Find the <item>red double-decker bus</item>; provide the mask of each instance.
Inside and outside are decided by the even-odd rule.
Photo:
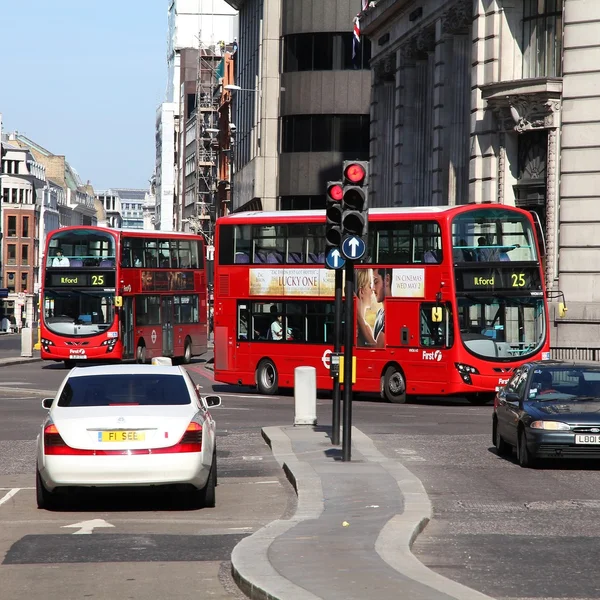
[[[549,358],[548,311],[540,253],[531,214],[523,210],[499,204],[471,204],[463,206],[370,210],[366,259],[357,266],[355,307],[356,343],[356,391],[378,393],[391,402],[405,402],[407,395],[465,395],[473,404],[490,401],[497,387],[506,383],[513,369],[528,360]],[[214,332],[215,336],[215,379],[228,384],[255,385],[262,394],[275,394],[280,387],[293,387],[295,366],[315,366],[319,389],[332,388],[329,365],[334,339],[334,271],[324,268],[326,247],[324,211],[234,213],[218,220],[216,231]]]
[[[204,265],[204,242],[200,235],[154,231],[124,230],[87,226],[73,226],[59,229],[49,234],[46,248],[40,306],[41,358],[63,362],[70,368],[77,362],[85,360],[93,361],[135,359],[141,363],[157,356],[168,356],[188,363],[193,356],[205,353],[207,346],[207,283]]]

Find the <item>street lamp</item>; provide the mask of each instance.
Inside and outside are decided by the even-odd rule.
[[[226,90],[233,91],[243,91],[256,93],[260,93],[260,90],[257,89],[243,88],[240,86],[233,84],[229,84],[224,86],[225,91]]]

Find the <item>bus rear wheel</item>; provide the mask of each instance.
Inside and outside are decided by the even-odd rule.
[[[146,347],[143,345],[138,345],[136,351],[136,362],[139,364],[145,364],[146,362]]]
[[[192,359],[192,347],[191,342],[189,338],[187,338],[185,342],[184,350],[184,354],[182,360],[183,364],[190,364]]]
[[[273,362],[269,359],[262,359],[259,364],[256,371],[256,382],[258,390],[261,394],[268,395],[272,395],[278,393],[278,375],[277,370]]]
[[[407,398],[406,391],[406,382],[403,373],[397,368],[393,366],[389,366],[386,370],[382,378],[382,395],[389,403],[406,403]]]

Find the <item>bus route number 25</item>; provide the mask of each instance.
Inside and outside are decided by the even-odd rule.
[[[104,275],[94,275],[93,273],[92,278],[92,286],[103,286],[105,281],[105,279]]]
[[[511,275],[512,283],[512,287],[524,287],[526,284],[525,276],[524,273],[512,273]]]

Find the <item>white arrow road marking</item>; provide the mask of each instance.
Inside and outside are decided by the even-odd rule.
[[[66,528],[78,528],[80,531],[74,531],[73,534],[91,534],[94,528],[112,528],[115,526],[102,519],[95,519],[81,522],[74,524],[63,526],[61,527]]]
[[[6,502],[18,492],[22,488],[13,488],[6,494],[1,498],[0,499],[0,505],[4,504]]]

